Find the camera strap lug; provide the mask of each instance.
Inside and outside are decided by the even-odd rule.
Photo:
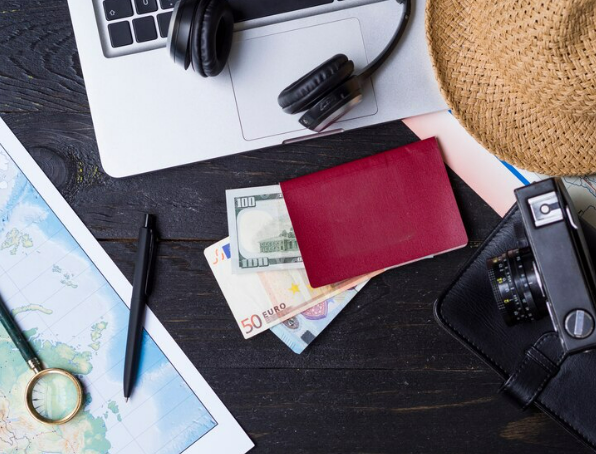
[[[519,362],[514,371],[501,388],[500,391],[512,399],[525,410],[528,407],[533,403],[550,380],[558,373],[561,364],[565,357],[565,353],[559,335],[555,332],[550,332],[545,334],[533,345],[527,349],[523,359]]]

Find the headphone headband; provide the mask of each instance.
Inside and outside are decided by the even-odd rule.
[[[357,76],[361,82],[369,78],[384,64],[395,49],[405,32],[405,30],[408,24],[411,13],[411,0],[396,0],[397,3],[404,5],[399,26],[389,43],[376,59],[372,62]]]
[[[403,5],[400,23],[390,41],[379,55],[358,75],[353,75],[354,63],[342,54],[334,56],[283,90],[278,97],[278,102],[285,112],[293,114],[307,110],[299,120],[302,125],[312,130],[320,132],[336,121],[362,100],[363,95],[362,84],[386,62],[404,34],[410,17],[412,0],[395,0],[398,4]],[[173,12],[170,26],[168,42],[170,53],[175,62],[187,69],[191,63],[194,71],[204,77],[217,76],[225,67],[232,45],[234,26],[233,12],[227,0],[179,0]]]

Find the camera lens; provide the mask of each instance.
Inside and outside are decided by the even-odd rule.
[[[514,325],[524,322],[528,322],[540,319],[548,315],[547,300],[533,254],[530,248],[511,250],[500,256],[488,260],[487,265],[489,277],[494,295],[500,312],[508,325]]]

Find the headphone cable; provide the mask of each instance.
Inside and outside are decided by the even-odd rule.
[[[357,77],[361,83],[372,76],[387,60],[394,50],[401,39],[407,27],[411,13],[411,0],[395,0],[400,4],[404,5],[399,26],[389,43],[376,59],[365,68]]]

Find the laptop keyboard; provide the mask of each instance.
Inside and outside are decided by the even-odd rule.
[[[170,19],[177,0],[94,0],[95,6],[101,9],[96,15],[101,34],[104,53],[108,58],[142,52],[166,46]],[[350,0],[228,0],[234,12],[235,21],[240,22],[267,17],[333,3],[334,1],[345,2]]]

